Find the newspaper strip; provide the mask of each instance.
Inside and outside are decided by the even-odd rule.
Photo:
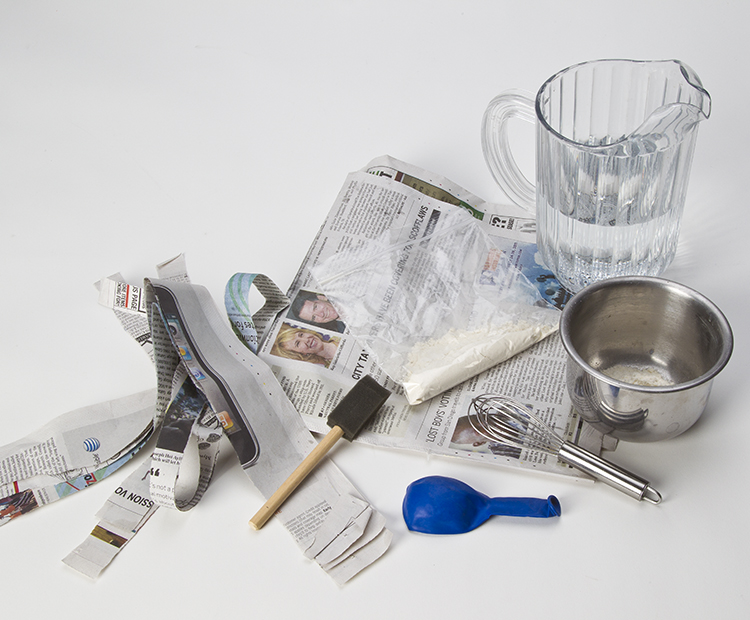
[[[489,204],[449,181],[386,156],[374,160],[363,170],[349,175],[311,246],[287,294],[293,303],[277,317],[261,344],[258,355],[268,364],[312,432],[325,433],[327,416],[346,389],[363,374],[370,374],[394,393],[380,412],[356,440],[384,447],[418,451],[578,477],[583,475],[548,454],[499,444],[477,435],[469,421],[471,399],[483,393],[498,393],[517,398],[529,406],[562,436],[596,453],[617,445],[583,422],[573,408],[564,384],[565,352],[557,334],[420,405],[409,405],[400,387],[371,359],[366,348],[353,338],[311,274],[311,269],[337,252],[382,233],[397,219],[418,222],[421,208],[440,200],[439,209],[467,209],[478,221],[510,263],[516,266],[549,303],[562,310],[569,296],[539,258],[535,243],[535,221],[519,208]],[[313,341],[319,355],[299,355],[286,345],[295,334]]]
[[[112,310],[125,330],[143,349],[153,362],[153,348],[148,317],[146,313],[145,295],[141,286],[135,286],[127,283],[120,273],[102,279],[94,284],[99,292],[99,304]],[[180,254],[157,265],[156,271],[159,278],[182,282],[189,282],[184,254]]]
[[[63,562],[80,573],[92,579],[96,578],[140,529],[155,512],[157,508],[149,495],[149,484],[150,462],[146,461],[122,482],[96,515],[98,523],[80,545],[63,558]]]
[[[262,339],[268,327],[279,313],[289,305],[290,301],[269,277],[262,274],[237,273],[232,276],[225,287],[225,307],[235,335],[250,348],[253,353],[257,353],[258,341]],[[249,299],[252,285],[256,287],[263,297],[265,301],[260,310],[253,312]]]
[[[115,472],[135,455],[147,441],[153,430],[153,406],[155,391],[149,390],[131,396],[86,407],[66,413],[22,439],[0,448],[0,525],[7,524],[11,520],[36,508],[56,501],[88,487]]]

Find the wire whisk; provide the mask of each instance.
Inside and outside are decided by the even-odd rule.
[[[476,432],[488,439],[520,448],[538,451],[556,456],[560,460],[621,491],[636,499],[656,504],[661,502],[662,496],[645,480],[562,438],[548,425],[523,404],[509,397],[490,394],[484,394],[473,398],[469,408],[469,422]]]

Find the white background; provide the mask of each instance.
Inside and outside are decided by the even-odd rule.
[[[511,87],[534,91],[553,72],[578,61],[609,57],[645,59],[678,58],[693,67],[714,99],[712,117],[700,127],[678,256],[665,275],[699,290],[723,308],[735,330],[735,355],[716,381],[707,411],[696,426],[673,441],[644,445],[621,443],[611,459],[647,478],[666,496],[662,506],[639,503],[606,487],[345,443],[332,454],[337,464],[387,518],[395,541],[382,559],[342,589],[305,558],[275,519],[257,533],[246,522],[264,502],[227,448],[205,500],[186,515],[161,510],[95,583],[60,562],[94,527],[93,515],[129,469],[86,491],[18,519],[0,530],[2,609],[7,618],[73,613],[80,618],[136,616],[362,618],[405,617],[747,618],[749,613],[748,362],[748,122],[749,4],[743,1],[471,1],[130,1],[50,2],[2,0],[0,15],[0,444],[12,442],[67,410],[151,388],[156,381],[149,361],[96,300],[95,281],[120,270],[133,284],[154,273],[154,265],[185,250],[191,277],[220,300],[225,282],[235,271],[261,271],[286,289],[345,178],[377,155],[388,154],[444,175],[487,200],[507,202],[485,167],[478,135],[482,114],[491,97]],[[407,532],[399,510],[407,484],[431,473],[455,477],[492,496],[559,496],[564,511],[560,520],[493,519],[470,534],[434,538]],[[531,167],[532,126],[514,129],[524,164]]]

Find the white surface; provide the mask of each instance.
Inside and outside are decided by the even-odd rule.
[[[713,97],[713,115],[700,129],[678,258],[665,275],[704,292],[725,311],[736,333],[734,358],[716,381],[707,412],[691,431],[667,443],[619,446],[611,460],[649,478],[666,498],[660,507],[634,501],[606,487],[361,446],[339,445],[332,457],[389,521],[395,539],[387,555],[341,590],[303,555],[275,520],[256,533],[246,523],[263,501],[228,449],[205,499],[187,515],[160,511],[96,582],[88,582],[60,561],[94,526],[93,515],[123,476],[116,474],[90,490],[31,513],[0,529],[3,610],[6,617],[52,617],[59,612],[84,618],[178,613],[188,617],[350,618],[487,616],[585,618],[748,618],[749,543],[747,329],[748,142],[748,3],[740,1],[528,2],[471,1],[293,2],[14,2],[0,1],[0,391],[0,444],[11,442],[67,410],[149,388],[155,381],[150,363],[97,301],[93,281],[120,270],[131,282],[155,273],[152,266],[185,250],[191,277],[220,299],[225,282],[234,271],[262,271],[286,289],[347,173],[386,153],[442,174],[487,199],[504,202],[482,159],[478,126],[491,97],[510,87],[533,91],[553,72],[575,62],[602,57],[679,58],[694,68]],[[456,477],[491,495],[559,496],[564,514],[557,521],[494,519],[472,533],[452,538],[409,534],[399,513],[407,484],[430,473]]]

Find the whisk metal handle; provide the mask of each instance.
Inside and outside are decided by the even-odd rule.
[[[638,500],[645,500],[653,504],[659,504],[662,499],[661,495],[651,486],[649,482],[621,468],[570,442],[564,442],[557,455],[560,460],[579,469],[584,472],[618,490]]]

